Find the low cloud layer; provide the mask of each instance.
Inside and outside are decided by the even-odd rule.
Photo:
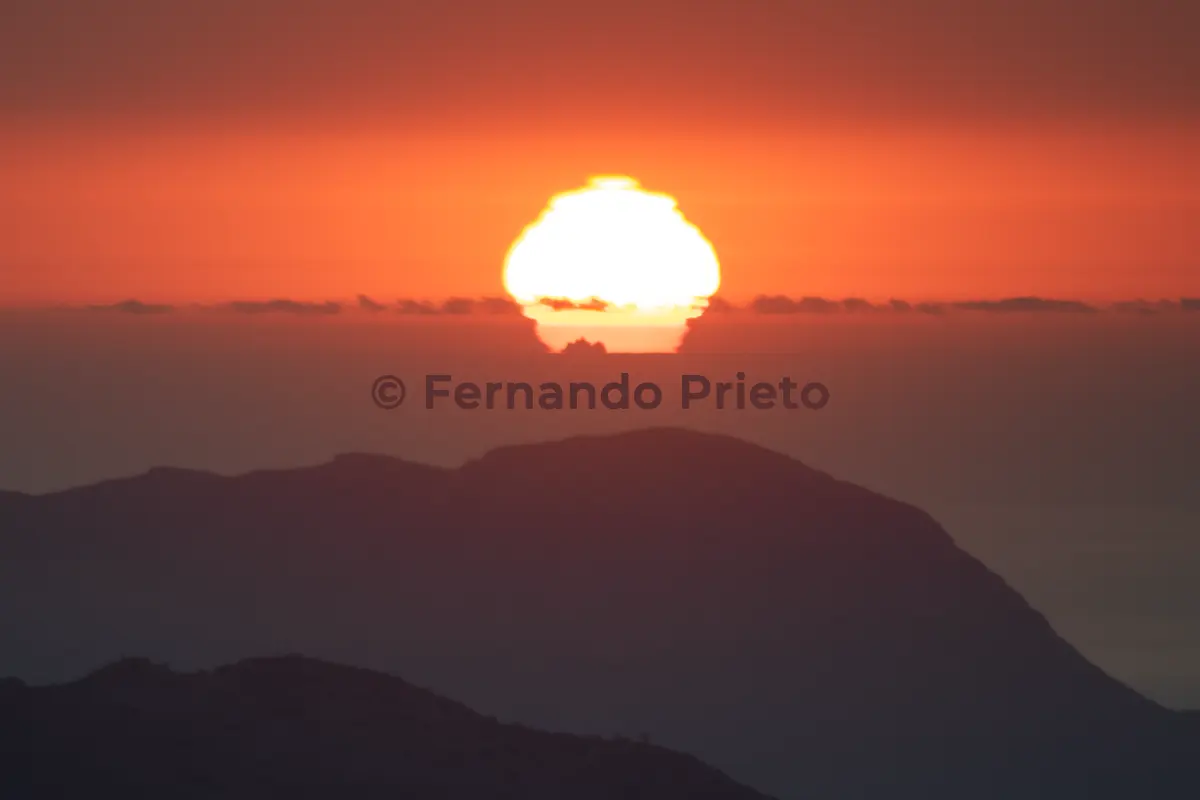
[[[341,304],[331,301],[322,303],[316,302],[303,302],[286,299],[274,299],[267,301],[237,301],[229,303],[225,308],[237,313],[250,314],[276,313],[306,315],[327,315],[338,314],[343,310]]]
[[[1181,310],[1200,310],[1200,299],[1162,300],[1153,301],[1139,300],[1124,301],[1105,306],[1095,305],[1080,300],[1023,296],[992,300],[987,299],[952,302],[912,302],[900,299],[892,299],[887,302],[874,303],[863,298],[853,297],[840,300],[811,296],[795,298],[781,295],[760,295],[742,308],[715,297],[711,303],[719,314],[739,310],[757,314],[770,315],[889,312],[899,314],[911,313],[937,315],[955,312],[993,314],[1026,313],[1040,313],[1090,314],[1104,311],[1129,312],[1148,314]]]
[[[456,315],[485,314],[496,315],[519,314],[521,309],[516,303],[506,298],[498,297],[486,297],[477,299],[460,297],[448,298],[439,308],[428,304],[421,305],[422,309],[431,309],[433,313]],[[414,301],[400,301],[405,305]],[[421,313],[430,313],[425,310]]]
[[[150,304],[134,299],[104,305],[89,305],[87,310],[98,311],[105,311],[136,315],[146,315],[170,313],[174,310],[173,306],[165,304]]]
[[[913,314],[940,315],[953,313],[974,314],[1092,314],[1104,312],[1145,315],[1183,311],[1200,312],[1200,298],[1190,298],[1150,300],[1140,299],[1097,305],[1078,300],[1028,296],[948,302],[915,302],[899,299],[876,303],[860,297],[836,299],[813,296],[760,295],[746,304],[738,305],[718,296],[709,300],[703,316],[746,314],[770,316],[848,314]],[[521,305],[506,297],[451,297],[439,302],[406,298],[388,302],[359,294],[355,303],[301,301],[284,298],[237,301],[216,305],[181,306],[130,299],[112,303],[85,305],[84,310],[133,315],[162,315],[194,309],[221,310],[250,315],[263,314],[328,316],[348,312],[421,316],[468,316],[472,315],[519,316],[523,311]],[[612,306],[599,298],[582,303],[558,298],[543,298],[539,304],[555,310],[588,310],[603,312]]]
[[[999,313],[1014,312],[1050,312],[1089,313],[1096,312],[1096,308],[1080,301],[1052,299],[1028,296],[992,301],[972,301],[955,303],[954,307],[959,310]]]
[[[1154,314],[1173,311],[1181,309],[1186,311],[1188,302],[1185,298],[1178,304],[1170,300],[1148,301],[1139,299],[1130,301],[1123,301],[1113,304],[1109,309],[1120,313],[1147,314]]]
[[[442,313],[439,308],[428,302],[408,299],[398,301],[396,311],[401,314],[410,315],[430,315]]]
[[[898,313],[907,313],[940,314],[944,313],[946,309],[942,304],[936,303],[923,302],[912,304],[907,301],[896,299],[891,299],[887,305],[882,307],[876,306],[876,309],[892,311]]]
[[[747,309],[755,313],[772,315],[810,313],[828,313],[839,309],[839,303],[818,297],[804,297],[796,299],[781,295],[768,296],[760,295],[751,302]]]

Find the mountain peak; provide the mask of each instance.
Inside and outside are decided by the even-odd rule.
[[[658,471],[666,478],[670,472],[734,472],[748,470],[754,475],[781,469],[793,480],[804,478],[828,478],[828,476],[779,451],[725,434],[665,426],[636,429],[604,435],[578,435],[556,440],[501,446],[464,465],[463,470],[529,470],[548,469],[610,474],[631,469],[641,474]]]

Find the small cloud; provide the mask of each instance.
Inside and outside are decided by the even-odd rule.
[[[1150,315],[1165,311],[1172,311],[1176,309],[1176,305],[1168,300],[1163,300],[1152,302],[1141,299],[1117,302],[1110,306],[1110,310],[1121,313],[1132,313],[1144,315]]]
[[[751,302],[750,308],[753,312],[761,314],[788,314],[795,313],[796,307],[795,301],[788,297],[782,295],[768,296],[760,295]]]
[[[107,305],[90,305],[87,309],[95,311],[108,311],[136,315],[148,315],[169,313],[174,310],[174,306],[163,304],[148,304],[135,299],[130,299]]]
[[[870,312],[879,310],[875,305],[862,298],[848,298],[842,301],[842,305],[845,310],[849,312]]]
[[[361,310],[372,312],[378,312],[383,311],[387,308],[382,304],[376,302],[367,296],[360,294],[357,299],[358,305]]]
[[[228,308],[234,312],[248,314],[277,313],[308,315],[329,315],[341,313],[341,304],[331,301],[322,303],[314,302],[303,302],[285,299],[275,299],[267,301],[236,301],[229,304]]]
[[[707,299],[707,304],[703,306],[705,314],[722,314],[729,313],[735,310],[734,305],[720,296],[715,296]]]
[[[767,314],[827,313],[840,309],[842,304],[819,297],[806,296],[797,300],[781,295],[773,296],[759,296],[750,304],[750,309],[756,313]]]
[[[818,297],[803,297],[797,303],[797,311],[801,313],[826,313],[835,311],[839,309],[839,304],[833,301]]]
[[[397,313],[409,315],[433,315],[442,314],[460,316],[475,314],[502,315],[519,315],[522,307],[507,297],[484,297],[479,299],[463,297],[450,297],[437,306],[430,302],[411,299],[403,299],[397,302]]]
[[[441,309],[442,313],[453,315],[467,315],[472,313],[475,309],[476,301],[470,298],[456,297],[452,297],[443,302]]]
[[[1009,298],[995,301],[971,301],[955,303],[954,308],[961,310],[1003,313],[1008,312],[1054,312],[1087,313],[1094,312],[1098,309],[1079,301],[1069,300],[1047,299],[1033,296]]]
[[[610,303],[594,297],[586,301],[578,302],[565,298],[558,298],[544,297],[539,299],[538,303],[556,311],[576,310],[599,311],[605,311],[610,307]]]
[[[1200,298],[1181,298],[1180,305],[1181,310],[1194,312],[1195,311],[1200,311]]]
[[[506,315],[507,314],[520,314],[522,311],[521,306],[511,299],[504,297],[484,297],[478,301],[478,309],[481,313]]]
[[[402,299],[397,302],[397,313],[408,315],[435,315],[439,313],[439,309],[430,303],[411,299]]]

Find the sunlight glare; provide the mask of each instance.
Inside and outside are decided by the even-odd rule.
[[[538,219],[524,230],[507,254],[504,271],[505,288],[537,324],[540,338],[556,351],[579,337],[605,344],[609,351],[674,351],[686,329],[686,321],[701,314],[720,283],[720,269],[715,250],[699,229],[684,218],[672,196],[643,190],[635,179],[624,176],[597,176],[586,187],[556,195]]]

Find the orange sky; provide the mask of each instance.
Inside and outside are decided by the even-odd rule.
[[[1020,294],[1067,295],[1091,300],[1200,294],[1200,162],[1185,136],[1142,132],[1118,135],[851,134],[740,137],[589,142],[586,137],[562,139],[533,133],[489,140],[339,135],[171,136],[145,141],[133,136],[94,136],[85,148],[75,139],[8,143],[10,189],[0,201],[0,212],[11,225],[2,242],[8,303],[91,302],[129,297],[174,302],[281,296],[311,299],[348,297],[360,292],[382,298],[498,294],[504,251],[552,194],[582,184],[587,175],[621,170],[677,197],[683,212],[711,238],[723,263],[724,293],[738,299],[761,293],[942,299]]]
[[[353,15],[319,3],[215,2],[166,12],[157,4],[123,0],[105,8],[62,0],[74,13],[23,3],[0,38],[14,68],[0,76],[0,305],[141,300],[179,302],[253,298],[437,297],[500,293],[504,251],[550,197],[602,172],[632,174],[648,189],[670,193],[713,242],[724,266],[723,293],[735,300],[767,294],[958,299],[1032,293],[1095,300],[1200,295],[1200,104],[1195,88],[1200,62],[1184,34],[1191,11],[1107,3],[1080,26],[1077,7],[1056,1],[963,6],[929,0],[895,14],[877,5],[680,3],[514,3],[502,15],[490,4],[469,3],[475,14],[364,3]]]

